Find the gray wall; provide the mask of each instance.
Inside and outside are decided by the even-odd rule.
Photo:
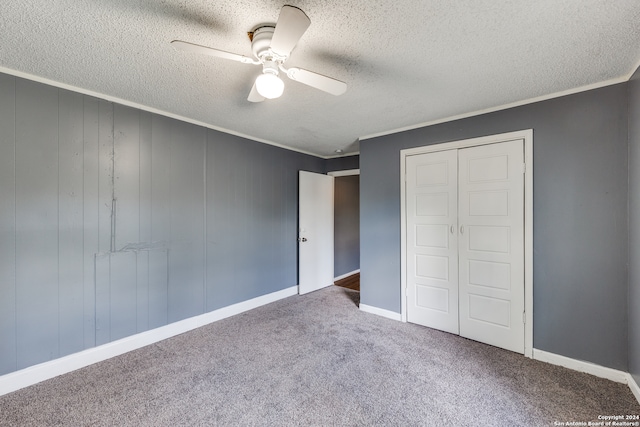
[[[359,169],[359,155],[351,155],[342,157],[327,159],[325,169],[326,167],[326,172],[355,169]]]
[[[534,348],[627,371],[628,228],[627,224],[627,84],[621,84],[599,89],[497,112],[362,141],[360,145],[361,195],[361,298],[362,303],[396,312],[400,312],[400,176],[399,153],[402,149],[531,128],[534,129]]]
[[[211,310],[297,285],[297,170],[324,171],[324,160],[261,144],[186,123],[0,73],[0,375]]]
[[[334,184],[334,278],[356,270],[360,268],[359,203],[359,175],[336,177]]]
[[[357,168],[358,156],[325,161],[0,73],[0,355],[0,375],[177,320],[296,285],[297,170],[319,171]],[[535,129],[534,247],[535,315],[534,344],[536,348],[632,372],[638,381],[640,377],[640,296],[639,249],[640,245],[638,173],[640,169],[640,90],[637,75],[634,82],[361,142],[362,303],[398,312],[400,307],[399,149],[529,128]],[[627,122],[629,126],[631,239],[627,236]],[[628,283],[626,260],[632,265]]]
[[[630,273],[629,284],[629,299],[628,303],[629,311],[629,371],[633,376],[637,384],[640,384],[640,246],[640,69],[635,72],[629,84],[629,212],[629,246],[630,250],[629,259]]]

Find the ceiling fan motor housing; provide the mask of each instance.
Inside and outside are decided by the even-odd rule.
[[[271,26],[263,26],[255,30],[253,34],[252,45],[252,51],[254,55],[257,59],[261,59],[262,56],[269,54],[269,50],[273,34],[274,34],[275,27]]]

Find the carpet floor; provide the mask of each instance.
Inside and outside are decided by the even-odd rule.
[[[514,353],[420,326],[387,319],[357,310],[359,293],[333,286],[304,296],[293,296],[123,355],[0,397],[0,426],[223,426],[324,425],[445,426],[552,426],[556,423],[597,421],[599,415],[619,415],[640,414],[640,407],[627,386],[530,359]]]

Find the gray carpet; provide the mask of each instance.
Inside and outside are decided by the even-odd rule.
[[[4,396],[0,398],[0,426],[36,426],[55,425],[90,426],[329,425],[445,426],[550,426],[556,422],[597,420],[598,415],[640,414],[640,407],[627,386],[532,360],[510,352],[419,326],[397,322],[359,311],[356,307],[359,293],[336,287],[330,287],[305,296],[294,296],[121,356]]]

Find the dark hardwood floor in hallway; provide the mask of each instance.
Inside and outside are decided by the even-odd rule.
[[[335,285],[338,286],[357,291],[360,292],[360,272],[334,282]]]

